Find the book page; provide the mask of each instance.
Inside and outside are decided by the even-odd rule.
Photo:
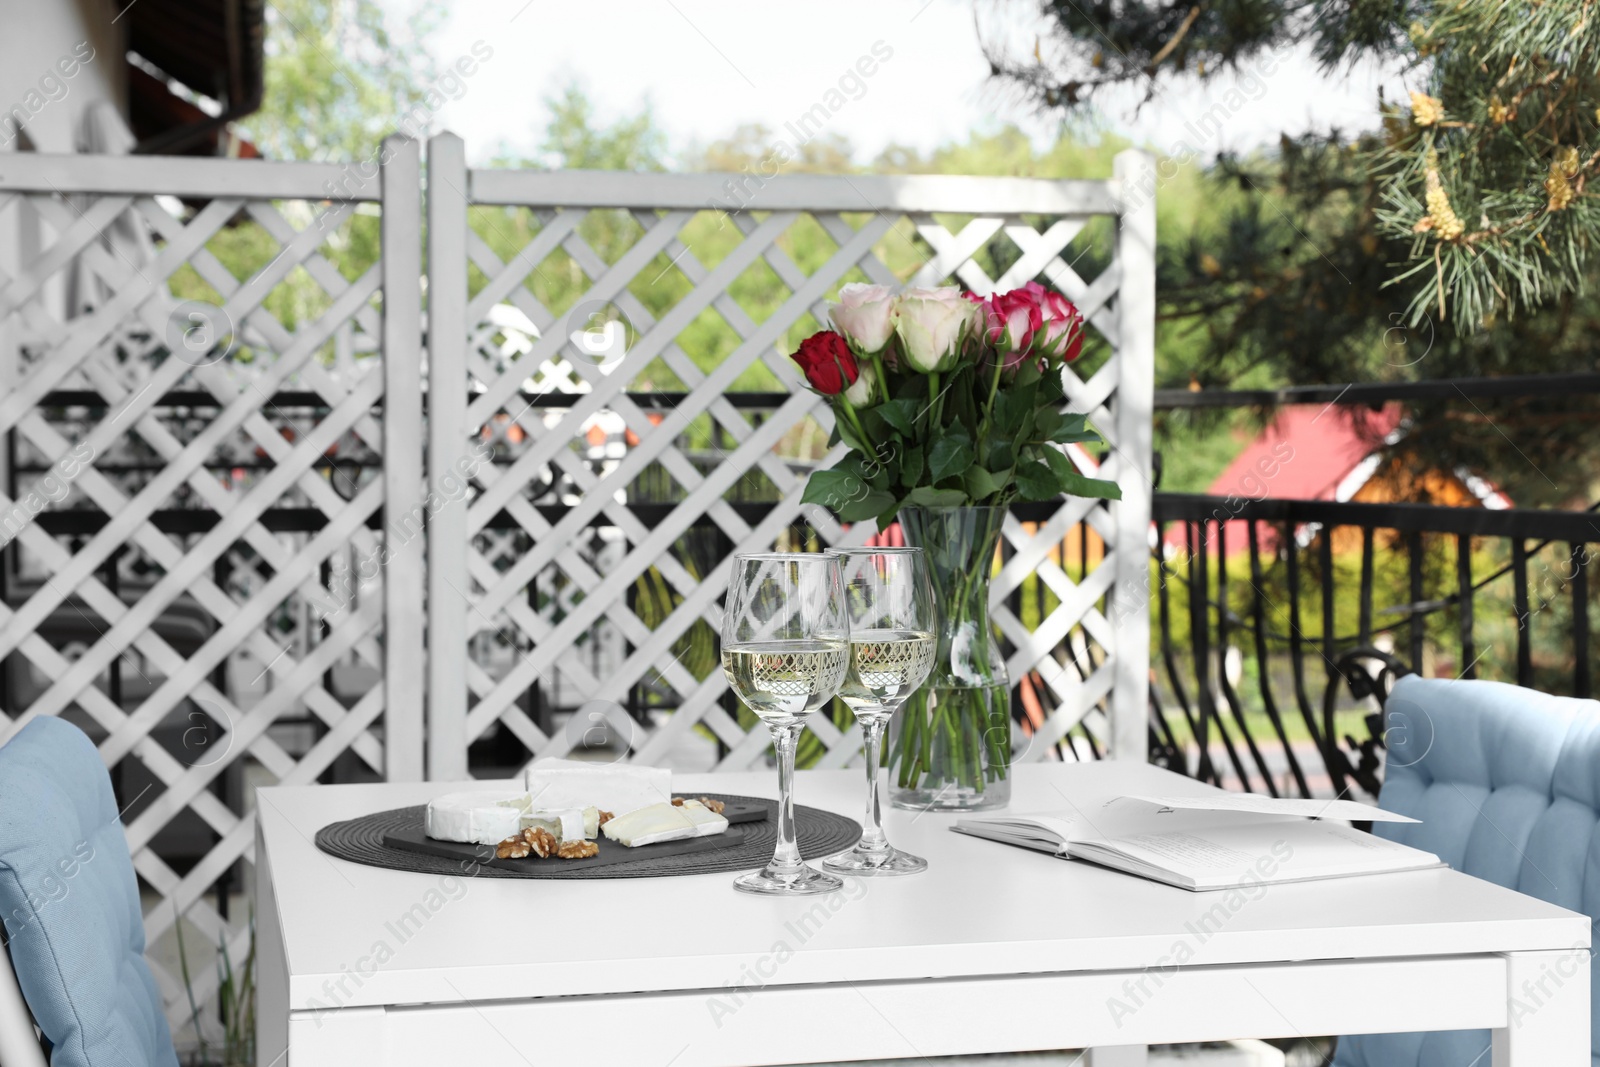
[[[1212,885],[1252,882],[1270,883],[1414,869],[1440,865],[1436,856],[1334,822],[1294,820],[1285,822],[1243,823],[1178,832],[1138,834],[1110,841],[1087,842],[1073,850],[1085,858],[1096,859],[1105,852],[1123,856],[1154,869],[1171,873],[1202,888]]]
[[[1061,845],[1083,834],[1084,829],[1081,817],[1072,812],[1052,812],[957,819],[957,827],[966,833],[1003,840],[1031,840]]]
[[[1197,796],[1165,796],[1129,795],[1112,803],[1134,803],[1175,810],[1191,810],[1297,816],[1307,818],[1414,823],[1419,820],[1353,801],[1287,798],[1274,798],[1255,794],[1219,793]]]

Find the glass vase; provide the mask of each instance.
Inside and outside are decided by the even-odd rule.
[[[989,594],[995,556],[1007,508],[964,506],[960,507],[907,507],[898,516],[908,544],[925,551],[939,613],[938,646],[933,669],[925,685],[910,697],[891,723],[889,745],[889,799],[895,807],[917,810],[970,811],[1002,807],[1009,801],[1011,742],[1010,684],[999,640],[989,616]]]

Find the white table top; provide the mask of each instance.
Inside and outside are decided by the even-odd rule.
[[[272,787],[257,794],[289,969],[291,1009],[328,1006],[327,982],[346,976],[337,1002],[348,1006],[719,988],[727,985],[813,983],[1146,968],[1184,942],[1189,966],[1299,960],[1440,955],[1570,948],[1589,945],[1589,918],[1453,871],[1437,870],[1271,887],[1256,898],[1225,902],[1226,893],[1192,893],[1089,865],[949,832],[954,816],[886,810],[886,829],[895,844],[929,858],[929,872],[901,879],[849,879],[843,892],[792,900],[749,896],[732,889],[733,874],[592,881],[462,879],[388,871],[334,859],[314,848],[314,833],[331,822],[467,789],[507,792],[508,782]],[[1014,770],[1013,812],[1060,810],[1119,793],[1189,794],[1211,788],[1145,764],[1104,763],[1025,765]],[[801,772],[796,801],[860,818],[861,771]],[[776,772],[674,776],[674,790],[776,796]]]

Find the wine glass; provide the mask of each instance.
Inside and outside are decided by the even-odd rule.
[[[850,645],[849,667],[840,694],[863,727],[868,792],[863,834],[857,845],[824,861],[825,870],[860,875],[892,875],[916,873],[927,869],[927,861],[891,846],[881,826],[878,773],[884,731],[894,713],[929,676],[936,652],[936,608],[926,559],[921,548],[876,547],[833,551],[841,563],[849,619]]]
[[[735,556],[722,629],[722,665],[731,689],[770,729],[778,759],[780,788],[777,841],[773,860],[763,869],[737,878],[735,888],[752,893],[795,895],[822,893],[843,887],[841,879],[802,862],[796,840],[793,800],[794,761],[798,739],[809,716],[835,697],[845,676],[849,652],[849,634],[839,560],[831,555],[804,553],[766,553]]]

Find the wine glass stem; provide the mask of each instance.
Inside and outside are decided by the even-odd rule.
[[[802,863],[797,843],[794,811],[793,790],[797,741],[804,727],[800,725],[770,725],[778,762],[780,791],[778,815],[778,835],[772,863],[774,867],[789,870],[798,869]]]
[[[858,848],[863,851],[874,852],[885,851],[888,847],[888,842],[881,825],[880,791],[878,782],[883,733],[888,720],[875,715],[861,720],[863,728],[867,778],[866,808],[862,834]]]

